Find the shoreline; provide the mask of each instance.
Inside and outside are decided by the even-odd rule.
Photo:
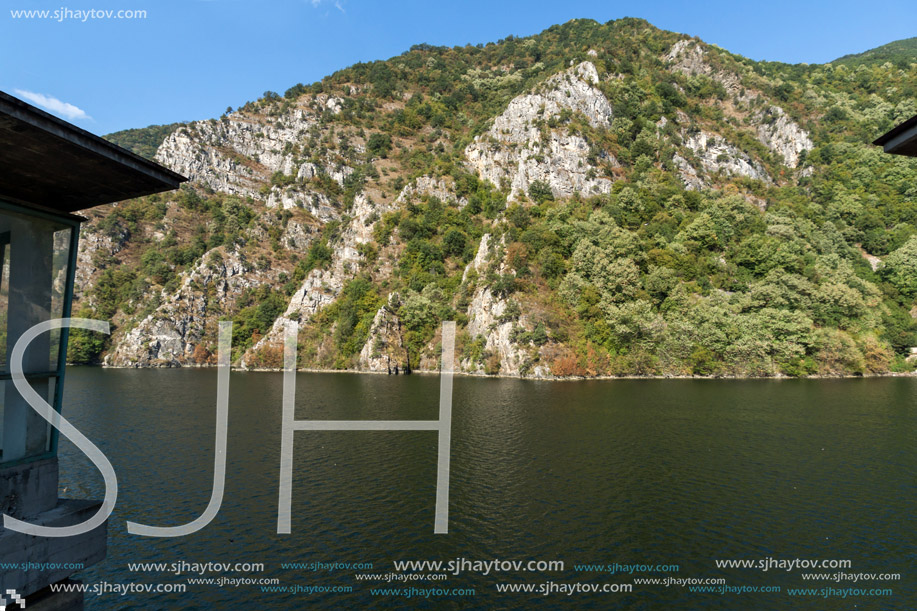
[[[605,381],[612,380],[769,380],[774,381],[797,380],[828,380],[909,377],[917,377],[917,372],[899,372],[835,375],[826,375],[818,374],[803,376],[776,375],[772,376],[698,375],[625,375],[538,377],[503,374],[492,374],[454,371],[452,376],[489,379],[514,379],[528,381],[553,382]],[[68,364],[67,366],[95,367],[116,370],[145,369],[149,370],[160,369],[215,369],[218,365],[182,365],[176,366],[168,365],[153,367],[139,367],[103,365],[76,365]],[[297,373],[338,373],[343,374],[396,375],[381,371],[341,369],[296,368]],[[284,373],[284,368],[247,368],[231,367],[232,372],[273,373]],[[426,370],[414,369],[410,375],[421,375],[425,376],[440,375],[440,370]],[[406,374],[396,374],[400,377]]]

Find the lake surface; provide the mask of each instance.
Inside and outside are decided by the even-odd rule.
[[[205,510],[211,491],[216,388],[216,370],[113,370],[71,368],[67,375],[63,413],[105,452],[117,471],[121,493],[111,519],[108,560],[79,574],[84,583],[186,584],[188,575],[129,570],[128,562],[264,563],[262,573],[207,573],[205,577],[277,578],[283,586],[351,586],[351,593],[266,593],[257,585],[189,585],[185,594],[87,594],[87,609],[384,608],[767,609],[917,609],[917,449],[917,378],[768,381],[644,380],[553,382],[457,377],[454,382],[450,534],[433,535],[437,442],[435,431],[296,432],[292,535],[276,535],[282,388],[281,373],[234,372],[231,377],[226,495],[219,516],[201,532],[178,539],[152,539],[127,534],[125,520],[166,527],[190,522]],[[297,419],[437,419],[439,377],[301,373],[297,379]],[[564,570],[450,575],[447,581],[395,583],[356,581],[355,573],[392,573],[394,560],[563,560]],[[783,593],[695,593],[682,586],[634,585],[632,593],[497,593],[496,584],[633,583],[634,577],[725,578],[728,586],[782,586]],[[901,573],[901,581],[856,583],[805,582],[800,574],[813,571],[716,568],[715,559],[850,559],[849,573]],[[61,485],[65,496],[102,499],[102,476],[68,441],[61,439]],[[798,587],[893,588],[893,597],[793,597],[785,590]],[[411,587],[474,588],[475,596],[414,598],[372,595],[370,589]],[[609,574],[575,569],[574,564],[679,564],[678,573]],[[373,563],[373,570],[311,570],[283,568],[282,563]]]

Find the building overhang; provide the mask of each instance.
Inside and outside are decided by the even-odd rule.
[[[34,107],[4,92],[0,93],[0,199],[43,208],[48,211],[65,214],[109,203],[174,189],[188,179],[176,173]]]
[[[917,157],[917,114],[906,121],[898,125],[885,134],[876,139],[873,144],[883,147],[885,153]]]

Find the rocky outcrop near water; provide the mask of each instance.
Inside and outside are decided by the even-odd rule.
[[[814,372],[881,372],[906,368],[888,330],[875,316],[872,273],[889,282],[907,261],[892,265],[887,251],[909,237],[910,224],[889,215],[907,201],[901,168],[855,138],[863,127],[909,114],[906,68],[870,67],[874,91],[856,91],[866,69],[846,66],[792,66],[759,63],[634,19],[602,25],[577,19],[537,35],[478,47],[417,47],[391,60],[354,65],[311,85],[294,85],[282,95],[271,93],[214,119],[121,136],[191,179],[179,192],[123,202],[89,212],[79,252],[74,312],[111,320],[114,335],[102,341],[74,333],[74,361],[124,367],[212,365],[219,319],[235,321],[234,365],[252,369],[281,367],[285,323],[298,320],[300,366],[386,372],[392,366],[434,371],[439,365],[441,322],[457,320],[457,370],[468,374],[546,377],[635,375],[808,375]],[[819,288],[807,288],[795,278],[801,274]],[[779,234],[768,223],[784,214]],[[594,249],[578,248],[589,235]]]
[[[396,304],[400,296],[394,293],[389,296],[388,303],[379,308],[373,320],[369,331],[368,338],[360,352],[357,367],[362,371],[394,373],[396,368],[403,370],[408,358],[404,343],[402,326],[396,311]]]
[[[131,328],[126,334],[116,337],[104,364],[116,367],[166,367],[211,364],[216,344],[215,332],[217,319],[224,310],[228,310],[245,289],[276,281],[276,276],[269,270],[260,269],[235,250],[227,252],[221,247],[208,252],[194,268],[182,276],[180,288],[170,293],[164,292],[158,297],[161,305]]]
[[[394,204],[376,203],[364,193],[359,193],[349,213],[350,220],[342,232],[340,237],[332,246],[332,264],[326,269],[312,269],[299,288],[292,296],[283,315],[277,318],[271,329],[250,349],[242,356],[240,363],[242,367],[258,367],[262,359],[261,355],[266,351],[274,352],[282,346],[286,320],[295,320],[302,324],[337,298],[347,281],[357,273],[364,258],[359,249],[359,245],[370,243],[373,239],[373,230],[376,222],[384,212],[392,210]]]
[[[532,325],[529,314],[512,298],[497,292],[485,281],[489,270],[501,274],[516,274],[505,264],[505,240],[495,240],[491,234],[485,234],[482,238],[474,260],[468,265],[464,273],[464,282],[472,296],[466,313],[468,318],[466,332],[471,342],[479,342],[483,350],[474,357],[466,357],[459,362],[460,370],[469,373],[506,375],[511,376],[550,377],[550,371],[543,365],[532,365],[538,352],[536,347],[516,340],[524,333],[531,330]]]

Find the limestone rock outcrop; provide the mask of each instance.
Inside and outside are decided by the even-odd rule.
[[[356,274],[363,260],[358,246],[372,242],[375,223],[384,212],[392,210],[394,204],[376,203],[362,192],[356,196],[349,214],[350,218],[339,239],[332,245],[332,264],[326,269],[312,269],[297,291],[293,294],[283,315],[277,318],[271,329],[250,349],[241,358],[242,367],[254,366],[260,352],[266,349],[276,350],[282,344],[286,320],[295,320],[303,324],[319,311],[333,302],[341,292],[346,282]]]
[[[481,177],[499,186],[508,185],[511,200],[526,193],[533,182],[540,181],[549,185],[555,197],[570,197],[576,192],[588,195],[610,192],[612,180],[597,175],[597,169],[589,164],[590,144],[582,136],[569,133],[562,124],[554,128],[549,126],[568,113],[581,113],[593,127],[608,128],[613,115],[612,107],[602,92],[596,88],[599,80],[595,66],[587,61],[549,78],[533,92],[516,97],[496,119],[488,132],[476,138],[464,151],[468,166]]]
[[[310,130],[320,125],[320,111],[340,113],[341,99],[321,95],[314,101],[319,110],[299,105],[275,119],[262,114],[237,111],[221,118],[194,122],[179,128],[167,137],[158,149],[154,159],[199,184],[205,185],[217,191],[243,196],[259,197],[260,189],[275,171],[302,180],[313,177],[319,171],[325,171],[340,183],[353,169],[342,165],[329,163],[320,168],[311,161],[298,161],[288,144],[302,141]]]
[[[700,168],[694,168],[688,160],[676,153],[673,160],[687,189],[699,189],[708,185],[701,174],[706,173],[711,174],[722,173],[728,176],[743,176],[762,181],[769,184],[773,182],[762,165],[721,137],[703,130],[686,134],[683,141],[686,148],[690,149],[700,164]]]
[[[208,252],[195,267],[182,275],[180,288],[170,293],[163,291],[159,298],[161,305],[123,335],[115,338],[112,349],[105,359],[105,365],[117,367],[166,367],[202,364],[200,355],[214,352],[216,344],[214,333],[219,312],[229,308],[245,289],[276,280],[269,270],[260,270],[235,250],[227,252],[220,248]]]
[[[685,39],[675,43],[663,58],[669,65],[669,69],[691,76],[702,75],[710,78],[722,85],[734,106],[733,110],[740,108],[744,109],[759,106],[764,102],[764,108],[759,110],[746,110],[741,112],[754,129],[758,140],[774,152],[780,155],[785,166],[795,169],[798,165],[801,153],[812,149],[814,145],[808,133],[789,117],[782,107],[765,102],[762,94],[753,88],[744,86],[740,75],[727,69],[715,68],[708,60],[708,51],[702,43],[691,39]]]

